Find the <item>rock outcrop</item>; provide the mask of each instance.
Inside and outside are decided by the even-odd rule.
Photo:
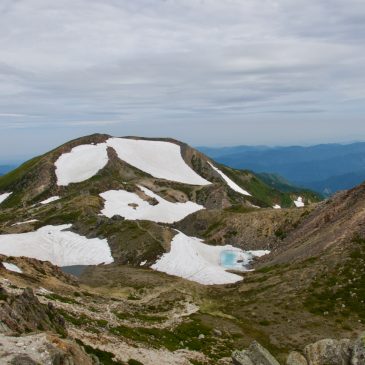
[[[286,362],[286,365],[308,365],[308,363],[306,359],[301,353],[294,351],[289,354],[289,355]]]
[[[6,336],[0,333],[0,342],[2,346],[0,348],[0,364],[23,365],[98,365],[99,363],[84,352],[79,345],[72,341],[60,338],[54,335],[42,333],[23,336]]]
[[[302,354],[296,351],[292,351],[288,356],[286,361],[286,365],[365,365],[365,332],[355,342],[348,339],[335,340],[333,339],[324,339],[308,345],[304,349],[304,353]],[[279,365],[278,361],[264,348],[258,343],[254,341],[247,350],[232,352],[232,361],[234,365]]]
[[[247,350],[239,351],[235,351],[232,355],[233,364],[236,365],[280,365],[278,361],[271,355],[269,351],[259,344],[259,343],[255,341],[251,343],[251,344]]]
[[[351,345],[350,340],[346,339],[339,340],[339,341],[331,339],[324,339],[312,344],[306,346],[304,350],[305,356],[307,360],[309,365],[346,365],[350,364],[351,356]]]
[[[19,295],[9,294],[2,288],[0,288],[0,331],[4,333],[9,332],[20,334],[38,331],[51,331],[63,335],[67,334],[63,317],[58,314],[51,304],[47,305],[41,304],[31,289],[27,288]]]
[[[355,342],[353,346],[352,351],[351,365],[361,365],[365,364],[365,331]]]

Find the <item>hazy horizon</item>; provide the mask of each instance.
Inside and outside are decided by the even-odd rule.
[[[1,22],[0,27],[0,158],[42,153],[68,140],[100,131],[114,135],[167,136],[182,140],[192,145],[298,145],[365,140],[365,76],[363,70],[365,59],[365,3],[357,0],[306,1],[268,0],[263,2],[231,0],[134,0],[61,0],[54,2],[43,0],[3,0],[0,5]]]
[[[220,145],[216,144],[212,145],[197,144],[197,145],[192,144],[191,146],[194,148],[222,148],[245,147],[262,147],[273,148],[296,147],[312,147],[320,145],[350,145],[358,143],[365,143],[365,140],[355,140],[346,142],[342,141],[339,141],[308,144],[281,144],[283,145],[275,144],[272,145],[268,144],[246,144]],[[66,140],[58,144],[51,146],[47,149],[32,153],[31,150],[28,154],[20,155],[15,154],[6,156],[0,156],[0,165],[18,165],[34,157],[44,154],[53,149],[58,147],[64,143],[66,143],[70,140]],[[160,138],[169,138],[169,136],[163,136]],[[72,139],[75,139],[84,136],[79,136]],[[140,136],[143,137],[153,137],[149,136]],[[123,137],[122,135],[117,137]],[[181,141],[186,143],[186,141]]]

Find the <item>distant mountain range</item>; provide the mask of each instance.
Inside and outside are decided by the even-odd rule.
[[[199,150],[215,160],[231,167],[241,169],[248,169],[258,173],[266,173],[266,183],[269,177],[272,182],[273,175],[281,175],[274,178],[277,180],[286,179],[285,184],[301,186],[312,189],[325,195],[330,195],[337,191],[351,188],[359,184],[365,180],[365,142],[344,145],[340,144],[324,144],[306,147],[299,146],[281,147],[253,146],[239,146],[218,148],[202,147],[198,147]]]
[[[0,165],[0,176],[5,174],[10,171],[16,168],[18,166],[16,165]]]

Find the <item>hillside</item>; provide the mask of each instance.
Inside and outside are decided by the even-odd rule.
[[[340,190],[349,189],[359,184],[365,180],[365,143],[355,143],[347,145],[333,144],[325,144],[306,147],[296,146],[284,147],[242,146],[219,148],[199,147],[198,149],[219,162],[234,168],[245,168],[260,173],[274,173],[282,176],[292,184],[298,186],[306,187],[328,196]]]
[[[5,300],[0,301],[0,314],[7,318],[7,304],[23,300],[23,289],[31,287],[37,300],[26,290],[26,296],[45,319],[39,326],[22,312],[18,314],[26,323],[16,332],[28,340],[27,330],[44,346],[59,343],[58,349],[68,349],[62,356],[80,355],[81,347],[90,355],[82,361],[87,365],[95,355],[103,364],[221,365],[230,364],[231,351],[247,347],[255,339],[266,347],[283,363],[291,350],[302,351],[306,345],[324,338],[357,338],[363,329],[365,314],[362,302],[364,284],[364,185],[319,203],[317,195],[308,191],[280,191],[249,171],[232,169],[217,163],[185,144],[169,139],[116,138],[105,135],[91,135],[65,144],[28,162],[0,179],[0,282]],[[40,338],[48,328],[57,339]],[[285,181],[268,176],[278,184],[287,185]],[[15,341],[7,331],[7,341]],[[74,272],[78,277],[63,273]],[[59,315],[64,319],[53,321]]]

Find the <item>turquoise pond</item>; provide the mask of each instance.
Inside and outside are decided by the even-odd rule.
[[[249,261],[249,255],[246,254],[241,251],[229,250],[225,250],[220,253],[220,265],[225,268],[228,269],[244,270]]]

